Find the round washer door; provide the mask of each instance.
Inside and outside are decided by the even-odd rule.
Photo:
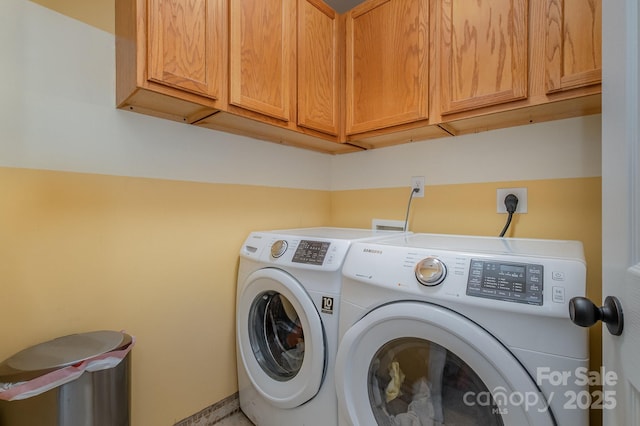
[[[318,393],[324,379],[326,354],[325,338],[321,318],[312,300],[299,282],[289,274],[279,269],[265,268],[254,272],[247,277],[237,303],[237,327],[239,351],[246,372],[255,389],[274,406],[281,408],[292,408],[304,404]]]
[[[336,360],[335,379],[341,420],[353,425],[394,424],[472,424],[519,426],[528,425],[543,426],[555,424],[545,399],[533,380],[514,356],[495,338],[481,327],[461,315],[442,307],[428,303],[407,301],[389,304],[375,309],[349,328],[341,340]]]

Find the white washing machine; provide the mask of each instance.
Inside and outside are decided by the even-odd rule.
[[[391,237],[398,234],[360,229],[328,228],[306,228],[252,233],[241,247],[237,292],[237,363],[240,406],[249,419],[259,426],[308,425],[328,426],[337,424],[337,405],[333,372],[338,340],[338,312],[342,278],[341,269],[351,242]]]
[[[345,260],[339,331],[340,339],[335,370],[340,425],[432,425],[583,426],[588,424],[589,391],[587,386],[588,340],[586,329],[574,325],[569,318],[568,302],[572,297],[585,295],[586,269],[582,244],[578,242],[441,235],[413,234],[378,242],[354,244]]]

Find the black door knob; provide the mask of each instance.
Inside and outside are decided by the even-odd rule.
[[[570,300],[569,305],[569,311],[572,322],[581,327],[590,327],[600,320],[606,324],[608,329],[611,334],[618,336],[622,334],[624,321],[622,307],[618,299],[613,296],[606,296],[603,307],[598,307],[588,299],[583,297],[575,297]]]

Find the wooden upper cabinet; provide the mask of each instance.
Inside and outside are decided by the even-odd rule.
[[[332,135],[337,135],[339,130],[340,63],[339,46],[339,25],[337,13],[320,0],[298,0],[298,49],[297,53],[298,63],[298,125]]]
[[[294,43],[295,23],[295,0],[231,0],[230,8],[230,104],[285,121],[291,120],[291,98],[295,85],[295,47]]]
[[[547,21],[546,46],[546,88],[549,93],[601,83],[601,50],[602,30],[601,25],[602,9],[601,0],[547,0],[546,17]]]
[[[441,114],[460,112],[527,98],[528,78],[527,60],[528,54],[528,0],[487,0],[469,1],[441,0],[440,38],[441,72]]]
[[[116,20],[116,103],[119,108],[291,145],[335,153],[486,130],[600,112],[602,0],[366,0],[345,14],[337,14],[321,0],[115,0]]]
[[[429,81],[429,0],[369,0],[348,12],[346,18],[346,134],[354,134],[421,120],[428,119]]]
[[[208,97],[220,98],[226,72],[226,0],[148,0],[148,46],[147,50],[148,76],[149,80]]]

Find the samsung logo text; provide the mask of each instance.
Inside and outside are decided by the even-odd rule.
[[[381,254],[383,253],[382,250],[373,249],[365,248],[364,247],[363,252],[368,253],[377,254]]]

